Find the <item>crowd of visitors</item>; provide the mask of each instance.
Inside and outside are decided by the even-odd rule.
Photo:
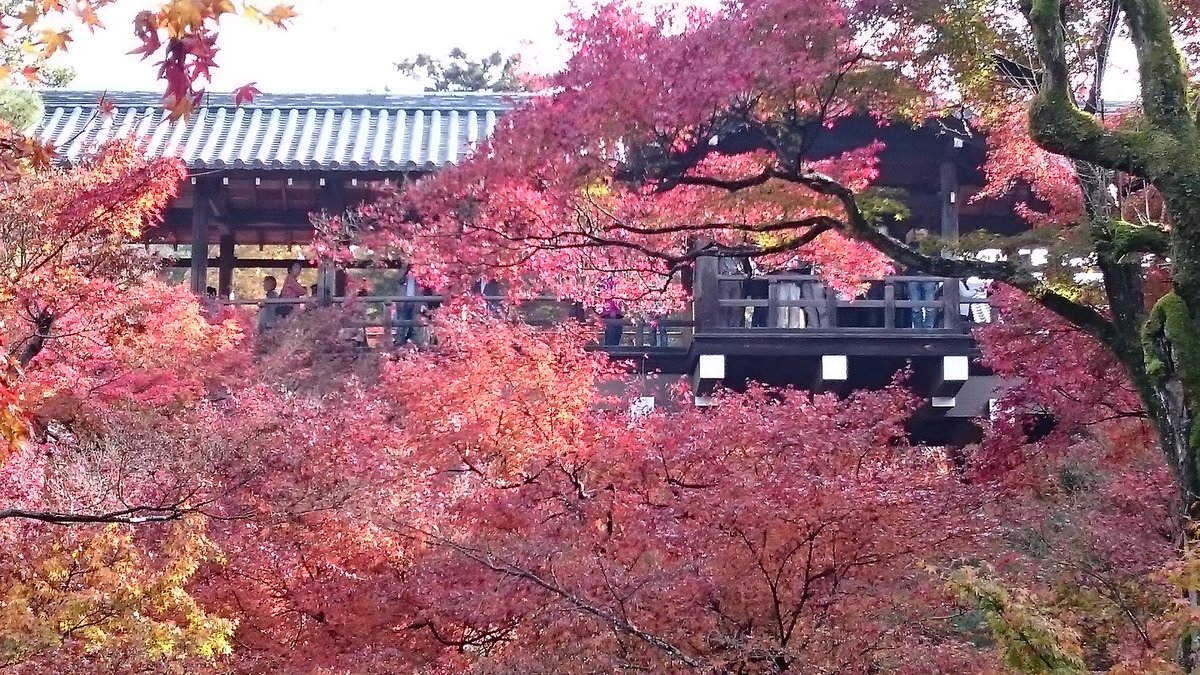
[[[734,272],[736,262],[724,266],[718,286],[719,295],[718,324],[724,328],[754,328],[813,329],[837,327],[872,328],[891,327],[921,329],[945,328],[951,326],[946,311],[945,279],[912,279],[919,274],[912,270],[905,270],[901,280],[870,280],[863,295],[852,295],[834,290],[820,280],[814,267],[806,266],[775,275],[744,274],[740,269]],[[983,280],[974,277],[957,281],[958,313],[964,322],[990,323],[990,307],[986,304],[987,285]],[[886,303],[889,284],[893,303]],[[887,320],[889,310],[892,314],[890,325]],[[738,279],[728,278],[736,274]]]
[[[832,289],[819,279],[819,270],[810,264],[799,265],[783,273],[761,274],[752,259],[720,256],[717,262],[718,326],[725,328],[775,328],[794,329],[844,327],[935,329],[951,326],[947,311],[946,280],[923,278],[913,270],[904,270],[900,280],[885,279],[868,282],[862,296],[851,296]],[[367,325],[383,326],[383,335],[395,345],[429,346],[434,340],[428,324],[431,312],[440,304],[429,288],[424,287],[406,270],[402,270],[398,292],[384,301],[356,302],[368,297],[365,288],[355,292],[354,299],[344,304],[348,325],[338,334],[345,342],[364,347],[368,344]],[[290,266],[281,287],[276,276],[262,278],[263,301],[257,318],[260,332],[270,330],[281,321],[317,303],[317,285],[306,288],[300,283],[301,263]],[[602,345],[620,346],[629,328],[621,302],[615,296],[611,280],[600,288],[602,302],[595,315],[602,326]],[[963,323],[989,323],[990,307],[986,304],[987,284],[978,278],[957,280],[958,314]],[[673,326],[682,323],[665,314],[644,319],[632,329],[640,335],[639,346],[669,347]],[[496,281],[482,281],[474,291],[485,297],[489,310],[499,313],[501,289]]]
[[[433,340],[429,325],[430,314],[440,303],[428,300],[433,290],[420,285],[406,270],[402,272],[399,298],[383,302],[365,302],[369,297],[368,291],[361,288],[354,292],[352,301],[342,303],[346,325],[338,332],[339,340],[365,348],[368,344],[368,325],[387,326],[396,347],[409,344],[419,347],[429,346]],[[260,333],[271,330],[283,320],[318,304],[318,286],[314,284],[306,288],[299,280],[303,267],[299,262],[289,268],[281,289],[277,278],[271,275],[265,276],[262,281],[263,294],[258,313],[258,326]]]

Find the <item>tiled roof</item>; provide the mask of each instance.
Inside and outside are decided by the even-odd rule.
[[[33,134],[56,147],[62,160],[71,164],[96,145],[115,138],[143,139],[151,155],[180,157],[191,170],[249,169],[256,170],[370,171],[394,172],[430,170],[460,161],[476,142],[492,133],[497,118],[520,101],[512,95],[466,93],[401,95],[262,95],[249,106],[235,107],[230,94],[211,94],[188,121],[170,122],[156,94],[137,92],[109,92],[104,96],[115,105],[111,115],[100,115],[98,107],[102,92],[44,90],[45,113]]]

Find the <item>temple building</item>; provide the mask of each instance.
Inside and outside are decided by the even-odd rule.
[[[190,120],[169,122],[156,93],[107,92],[112,110],[101,112],[101,92],[42,91],[46,110],[32,134],[56,147],[61,162],[71,164],[108,139],[136,138],[150,155],[180,157],[191,176],[159,227],[151,229],[144,244],[166,252],[191,290],[250,303],[254,298],[235,290],[255,283],[239,277],[251,270],[282,270],[294,264],[314,233],[311,212],[340,213],[372,199],[372,185],[380,181],[409,181],[464,159],[515,103],[510,95],[471,93],[402,95],[265,95],[239,108],[228,94],[209,94]],[[912,367],[911,386],[930,403],[914,420],[921,438],[948,443],[970,434],[971,420],[984,413],[999,383],[975,362],[979,352],[969,333],[972,322],[988,315],[972,306],[986,301],[962,297],[962,280],[900,277],[882,280],[866,299],[843,299],[830,292],[820,299],[788,294],[813,279],[794,275],[768,275],[752,281],[722,269],[715,258],[701,258],[695,267],[692,311],[656,325],[631,324],[596,346],[662,383],[687,378],[699,404],[716,385],[737,388],[750,381],[834,391],[886,385],[900,368]],[[898,124],[881,128],[871,119],[849,119],[818,139],[812,153],[824,156],[878,139],[884,142],[877,185],[901,190],[910,213],[892,234],[920,227],[949,241],[976,229],[1009,235],[1026,227],[1013,213],[1011,200],[970,199],[982,187],[983,139],[946,120],[932,120],[920,129]],[[343,301],[348,271],[322,265],[307,273],[322,304]],[[937,298],[913,300],[903,290],[912,283],[937,284]],[[753,137],[720,138],[722,151],[755,147]],[[912,321],[914,313],[932,317],[926,324]],[[283,247],[287,255],[264,255]],[[731,283],[746,292],[728,293]],[[395,329],[389,317],[381,330]],[[387,303],[387,296],[363,300]]]

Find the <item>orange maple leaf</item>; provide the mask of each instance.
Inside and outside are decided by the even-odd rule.
[[[42,30],[39,42],[44,48],[43,56],[48,57],[60,49],[66,52],[66,44],[72,40],[69,30],[60,31]]]
[[[208,12],[210,16],[217,18],[224,14],[232,13],[236,10],[231,0],[209,0],[208,7]]]
[[[84,25],[92,32],[99,28],[103,28],[103,24],[99,19],[93,5],[87,4],[82,7],[79,13],[80,18]]]
[[[30,3],[18,16],[24,27],[31,27],[37,22],[41,15],[37,5]]]
[[[294,5],[280,3],[267,12],[265,16],[268,21],[278,26],[282,27],[288,21],[299,15],[294,10]]]

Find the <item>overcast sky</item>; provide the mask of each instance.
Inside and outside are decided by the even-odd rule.
[[[570,7],[572,0],[290,0],[300,15],[287,30],[272,29],[231,18],[221,27],[219,65],[209,89],[223,92],[254,81],[262,92],[352,93],[420,91],[421,85],[396,73],[393,63],[419,53],[444,54],[454,47],[462,47],[470,54],[483,56],[497,50],[507,53],[521,52],[533,70],[554,70],[567,57],[554,31]],[[137,45],[130,26],[135,12],[152,4],[146,0],[121,0],[100,15],[108,29],[91,34],[77,30],[67,53],[56,62],[75,67],[77,74],[71,88],[110,90],[160,90],[153,65],[125,54]],[[1105,85],[1106,99],[1129,100],[1136,94],[1136,75],[1130,67],[1133,51],[1126,45],[1119,46]],[[276,0],[262,0],[262,5],[270,6]],[[712,5],[716,0],[696,0]]]
[[[324,92],[335,93],[419,90],[420,86],[396,73],[393,63],[418,53],[444,54],[457,45],[472,55],[486,55],[497,49],[507,53],[518,52],[554,67],[565,58],[555,34],[556,25],[569,8],[570,0],[290,0],[300,15],[287,30],[272,29],[229,18],[221,27],[219,69],[215,70],[211,90],[226,91],[253,81],[264,92]],[[100,16],[107,28],[94,34],[76,30],[66,55],[56,62],[75,67],[77,74],[72,89],[158,90],[153,64],[124,54],[137,46],[130,27],[135,12],[151,4],[145,0],[122,0]]]

